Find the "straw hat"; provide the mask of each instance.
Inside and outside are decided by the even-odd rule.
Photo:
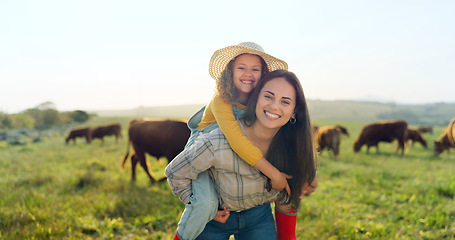
[[[263,48],[259,45],[255,43],[251,42],[242,42],[241,44],[229,46],[218,50],[214,52],[210,61],[209,66],[209,72],[212,78],[216,80],[220,78],[222,73],[230,61],[236,57],[240,55],[245,53],[257,55],[263,58],[266,63],[270,72],[279,69],[283,69],[287,71],[288,67],[287,63],[264,52]]]

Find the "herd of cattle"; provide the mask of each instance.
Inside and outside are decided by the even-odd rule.
[[[190,132],[185,121],[165,120],[141,120],[135,119],[129,122],[127,151],[122,164],[123,169],[128,159],[130,146],[133,146],[134,152],[131,157],[132,176],[132,180],[136,180],[136,166],[138,162],[145,171],[153,184],[157,181],[152,176],[149,170],[148,162],[146,160],[146,153],[158,159],[165,156],[169,162],[183,150],[190,135]],[[407,122],[398,120],[396,121],[387,121],[372,123],[365,126],[361,131],[358,137],[353,144],[353,149],[356,154],[365,144],[368,152],[370,147],[374,146],[379,153],[378,143],[383,142],[390,142],[397,140],[398,143],[396,152],[401,151],[402,156],[405,151],[405,146],[409,140],[413,144],[418,141],[423,147],[427,148],[427,143],[422,136],[423,133],[432,133],[432,127],[424,127],[417,129],[409,129]],[[350,136],[346,127],[338,126],[322,126],[324,127],[313,126],[313,130],[316,152],[321,153],[325,148],[336,157],[339,155],[339,148],[342,135]],[[86,139],[87,143],[96,138],[103,140],[104,136],[114,135],[118,139],[121,135],[121,126],[117,123],[92,128],[80,128],[71,130],[66,140],[66,144],[71,140],[75,141],[77,137],[82,137]],[[434,152],[436,156],[445,151],[449,151],[449,148],[455,148],[455,117],[434,142]]]
[[[363,127],[357,139],[353,144],[353,149],[355,153],[359,152],[361,148],[365,145],[368,153],[371,146],[372,147],[376,147],[376,151],[379,152],[379,148],[378,144],[381,142],[393,142],[395,139],[398,142],[396,152],[401,150],[401,154],[404,155],[406,144],[410,141],[413,146],[415,142],[419,142],[424,148],[427,148],[427,143],[421,134],[426,133],[433,133],[432,127],[420,127],[417,129],[410,129],[405,121],[398,120],[394,121],[387,121],[371,123]],[[321,127],[313,126],[313,130],[317,153],[321,153],[324,148],[327,148],[336,158],[339,153],[339,148],[341,140],[341,135],[345,135],[349,136],[348,132],[346,128],[338,125],[339,126],[329,126]],[[434,154],[438,155],[445,151],[449,151],[449,148],[455,148],[455,119],[453,119],[449,125],[443,130],[441,134],[434,142]]]
[[[111,136],[111,135],[115,136],[117,141],[119,140],[117,139],[122,137],[121,132],[121,125],[118,123],[115,123],[111,124],[101,125],[93,128],[85,127],[78,128],[72,129],[67,137],[66,137],[65,141],[68,145],[68,142],[73,141],[73,143],[76,143],[76,138],[85,138],[87,143],[89,143],[93,140],[98,138],[99,139],[104,142],[104,137],[107,136]]]

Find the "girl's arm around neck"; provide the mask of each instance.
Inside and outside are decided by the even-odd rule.
[[[262,153],[259,148],[254,145],[244,134],[241,128],[236,119],[232,110],[232,104],[224,101],[221,96],[217,96],[213,97],[211,102],[209,105],[218,124],[221,130],[227,139],[231,147],[240,157],[242,159],[252,166],[254,166],[257,162],[257,161],[263,157]]]

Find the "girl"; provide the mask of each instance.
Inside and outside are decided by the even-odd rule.
[[[184,203],[188,203],[192,200],[187,193],[192,192],[192,180],[206,170],[210,172],[220,201],[220,205],[230,210],[230,215],[225,224],[214,221],[208,223],[198,239],[228,239],[232,233],[236,239],[276,239],[272,212],[269,203],[279,192],[273,189],[269,193],[264,187],[267,183],[267,179],[255,168],[243,161],[231,148],[226,138],[220,129],[215,130],[196,139],[195,143],[177,156],[166,168],[166,176],[174,194],[178,196]],[[267,157],[279,169],[295,176],[289,180],[292,194],[289,196],[285,190],[278,196],[277,205],[286,204],[297,210],[300,200],[301,190],[305,183],[311,183],[315,178],[315,165],[309,116],[303,92],[299,82],[294,74],[284,70],[277,70],[266,76],[259,84],[258,88],[254,91],[243,118],[239,123],[243,128],[243,132]]]
[[[245,137],[238,124],[235,116],[240,116],[244,109],[250,93],[258,83],[263,75],[277,69],[287,69],[287,63],[268,54],[258,44],[250,42],[245,42],[227,47],[215,51],[210,61],[209,68],[209,73],[216,81],[216,93],[208,105],[200,110],[189,120],[188,125],[192,132],[187,144],[186,148],[192,145],[196,137],[203,133],[207,133],[219,127],[225,135],[235,152],[250,165],[254,166],[270,179],[272,188],[279,190],[285,189],[290,192],[287,180],[290,176],[280,172],[264,158],[260,150]],[[185,194],[191,197],[190,204],[187,204],[178,225],[175,239],[195,239],[202,231],[207,223],[215,218],[219,205],[218,198],[211,179],[206,170],[192,181],[192,191]],[[223,222],[226,217],[221,215],[215,219]]]

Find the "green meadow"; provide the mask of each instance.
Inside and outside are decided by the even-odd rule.
[[[91,120],[88,125],[110,122],[121,122],[123,138],[116,142],[114,137],[106,137],[104,144],[97,139],[90,144],[79,138],[76,144],[65,144],[66,133],[55,133],[42,142],[13,147],[4,142],[0,142],[0,239],[172,239],[180,216],[184,207],[177,197],[173,196],[166,182],[151,185],[142,168],[137,168],[138,178],[136,182],[131,182],[131,166],[128,160],[125,170],[120,169],[127,147],[127,124],[131,118],[98,117]],[[435,127],[434,134],[423,134],[429,145],[425,150],[419,143],[407,147],[404,157],[395,153],[396,143],[380,143],[380,153],[373,147],[368,154],[364,146],[358,154],[353,153],[352,144],[366,122],[349,122],[315,121],[318,126],[338,124],[346,126],[351,136],[342,136],[340,154],[336,160],[325,150],[318,158],[318,172],[319,186],[314,194],[302,201],[297,220],[297,235],[299,239],[455,239],[455,150],[433,157],[433,140],[438,137],[442,127]],[[148,156],[150,167],[155,177],[163,177],[167,159],[155,159]]]

